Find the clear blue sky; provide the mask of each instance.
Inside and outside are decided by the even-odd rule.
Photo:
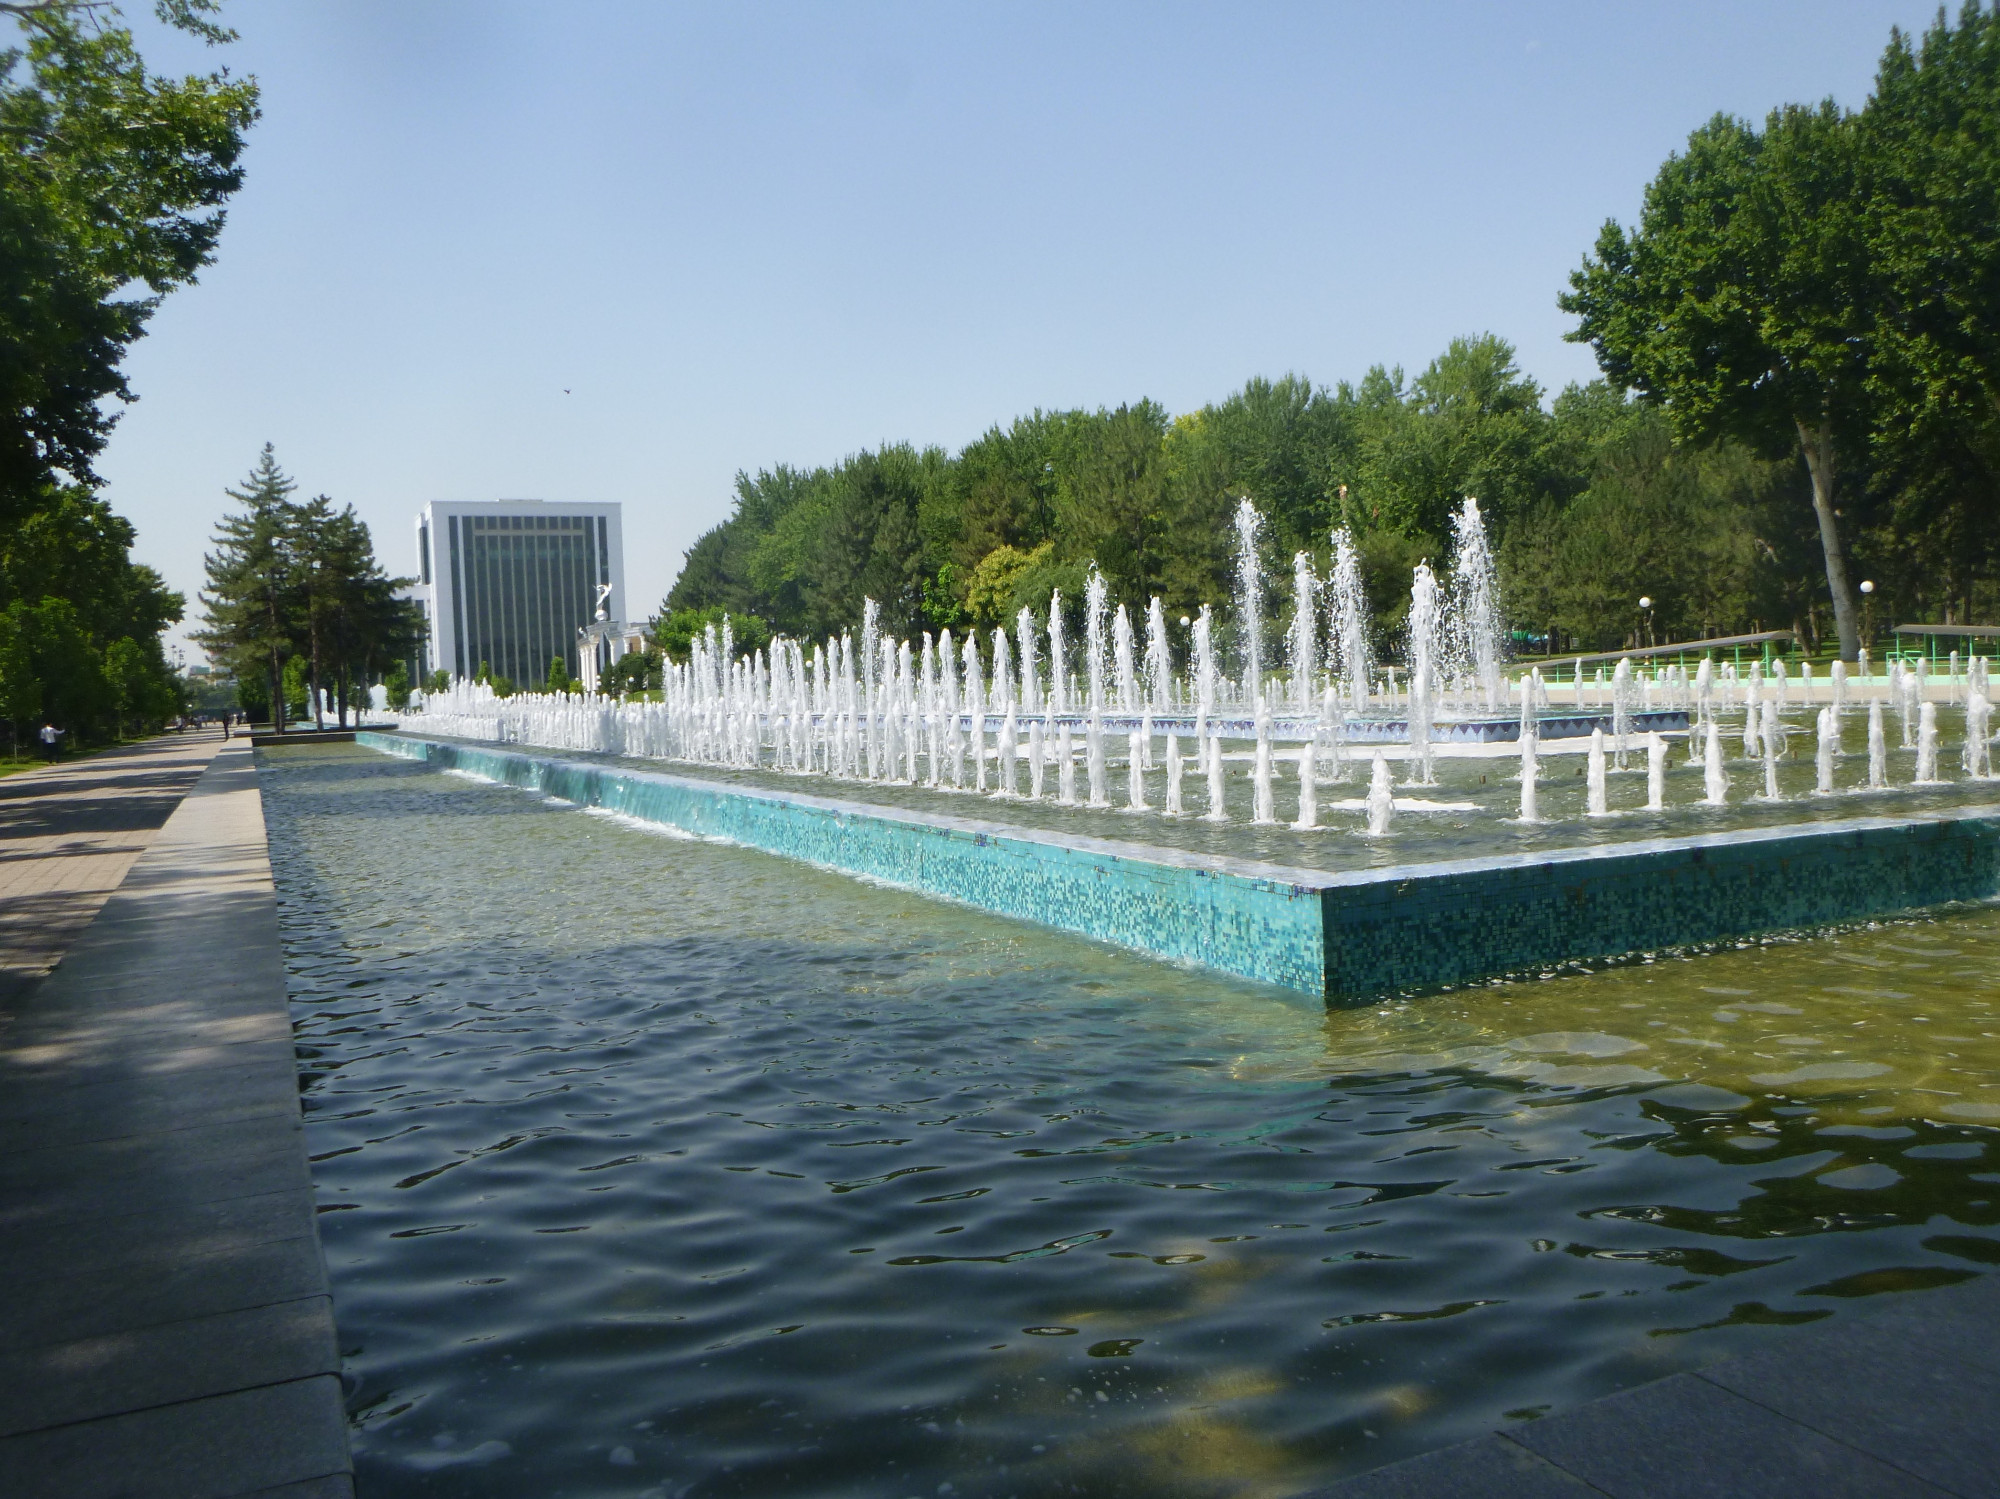
[[[1826,97],[1861,105],[1892,24],[1926,25],[1934,4],[1819,0],[1758,4],[802,4],[517,3],[513,0],[241,0],[230,8],[242,42],[214,55],[133,15],[155,61],[255,73],[265,98],[217,265],[166,304],[129,364],[136,393],[102,464],[113,503],[139,527],[138,554],[193,597],[222,497],[268,440],[304,490],[357,506],[391,571],[413,571],[412,516],[425,500],[529,497],[623,501],[631,617],[656,608],[693,539],[727,515],[737,469],[826,462],[889,439],[956,446],[1017,412],[1154,398],[1178,413],[1223,396],[1254,374],[1352,380],[1377,361],[1420,370],[1454,335],[1495,331],[1551,391],[1594,372],[1553,301],[1607,215],[1629,220],[1659,162],[1709,116]]]

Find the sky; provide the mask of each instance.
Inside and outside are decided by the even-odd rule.
[[[1028,410],[1156,400],[1175,413],[1221,399],[1255,375],[1353,381],[1377,363],[1419,371],[1455,336],[1496,332],[1550,393],[1595,371],[1554,301],[1608,216],[1630,222],[1661,161],[1718,110],[1757,118],[1785,101],[1863,103],[1891,28],[1928,25],[1935,3],[1843,0],[1652,4],[812,4],[519,3],[509,0],[234,0],[239,43],[215,51],[152,23],[144,0],[127,0],[144,52],[157,68],[254,74],[264,97],[215,265],[166,301],[126,366],[135,393],[99,466],[113,505],[139,528],[135,553],[196,602],[207,538],[266,441],[302,490],[356,506],[391,574],[413,573],[415,512],[434,498],[621,501],[631,619],[656,610],[694,539],[729,515],[737,471],[828,463],[889,440],[956,447]]]

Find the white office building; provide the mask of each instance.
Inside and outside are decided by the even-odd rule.
[[[545,683],[552,660],[561,659],[570,673],[594,681],[608,631],[593,629],[601,606],[612,623],[626,614],[620,504],[504,500],[493,502],[431,502],[416,520],[420,595],[428,623],[427,670],[444,669],[457,678],[471,678],[484,666],[526,689]]]

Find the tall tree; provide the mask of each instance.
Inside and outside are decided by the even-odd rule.
[[[193,637],[212,658],[240,677],[261,677],[267,683],[275,728],[284,732],[283,672],[294,651],[294,638],[302,608],[291,496],[297,485],[278,466],[272,446],[267,443],[242,488],[224,491],[241,509],[224,517],[217,527],[215,550],[205,556],[204,627]]]
[[[167,291],[190,282],[211,259],[224,221],[223,206],[240,185],[243,136],[258,114],[256,83],[217,72],[174,79],[149,74],[114,6],[82,0],[5,5],[24,33],[22,45],[0,53],[0,302],[0,520],[35,507],[65,480],[86,485],[116,416],[114,403],[132,398],[119,365]],[[208,0],[163,0],[161,18],[217,42],[229,36],[207,19]]]
[[[1868,355],[1878,294],[1862,214],[1860,130],[1854,118],[1828,101],[1815,108],[1791,106],[1772,112],[1762,130],[1721,114],[1691,136],[1686,151],[1670,157],[1648,189],[1635,231],[1609,221],[1559,304],[1581,320],[1569,338],[1592,344],[1608,379],[1663,405],[1680,439],[1697,443],[1732,437],[1770,456],[1796,450],[1809,468],[1826,578],[1843,658],[1853,659],[1860,644],[1856,598],[1848,577],[1837,507],[1842,463],[1864,449],[1870,424]]]

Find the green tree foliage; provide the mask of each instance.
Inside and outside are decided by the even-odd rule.
[[[184,688],[165,661],[158,636],[182,615],[183,601],[153,570],[130,562],[133,529],[97,496],[93,465],[129,392],[120,365],[166,293],[192,281],[213,256],[226,201],[238,189],[243,134],[257,114],[256,86],[220,72],[171,79],[149,73],[112,5],[50,0],[4,7],[21,31],[17,46],[0,51],[0,478],[0,704],[17,742],[22,725],[49,718],[78,742],[158,723],[180,710]],[[163,0],[161,18],[212,42],[227,41],[207,0]]]
[[[18,758],[22,730],[40,720],[43,692],[41,679],[36,671],[25,606],[17,602],[0,614],[0,714],[9,724],[11,752]]]
[[[291,703],[281,687],[286,664],[294,652],[299,586],[290,545],[290,495],[297,486],[277,465],[273,448],[267,443],[243,488],[224,491],[241,509],[224,517],[217,527],[214,550],[203,558],[208,586],[202,594],[204,626],[194,637],[214,662],[230,671],[241,683],[261,678],[263,703],[272,706],[280,732]]]
[[[1392,647],[1408,604],[1411,567],[1449,551],[1449,514],[1474,493],[1499,536],[1505,602],[1519,625],[1604,647],[1630,636],[1642,592],[1661,598],[1655,630],[1733,629],[1758,619],[1816,630],[1802,468],[1758,457],[1740,442],[1681,445],[1666,415],[1599,382],[1546,401],[1503,339],[1484,335],[1458,340],[1413,379],[1378,366],[1357,384],[1324,388],[1299,375],[1253,381],[1225,399],[1172,420],[1151,401],[1095,411],[1040,412],[989,430],[955,455],[895,446],[824,469],[739,476],[736,514],[696,544],[654,630],[669,657],[684,661],[691,638],[729,612],[738,642],[753,647],[772,629],[817,636],[854,625],[873,595],[892,629],[996,627],[1025,607],[1042,617],[1058,592],[1076,628],[1088,566],[1101,567],[1116,597],[1137,608],[1157,593],[1172,618],[1233,599],[1234,510],[1245,495],[1262,511],[1272,619],[1288,609],[1291,555],[1303,549],[1329,570],[1331,530],[1345,524],[1357,534],[1379,638]],[[889,564],[875,555],[885,535],[906,549]]]
[[[1836,487],[1843,465],[1864,450],[1871,422],[1867,356],[1878,292],[1861,210],[1862,136],[1856,118],[1828,102],[1813,108],[1790,106],[1772,112],[1762,130],[1725,115],[1697,130],[1650,184],[1635,231],[1609,221],[1560,304],[1581,319],[1571,338],[1591,343],[1610,380],[1661,404],[1684,442],[1732,438],[1769,457],[1796,450],[1806,461],[1842,655],[1851,659],[1859,644],[1858,610],[1838,521]]]
[[[214,550],[205,557],[204,626],[195,639],[240,681],[262,679],[265,702],[276,702],[283,712],[305,711],[318,717],[322,691],[333,693],[338,719],[344,724],[356,690],[411,654],[421,627],[414,606],[395,595],[405,581],[386,577],[374,556],[370,532],[349,507],[336,511],[324,495],[299,505],[289,498],[297,486],[280,468],[268,443],[242,488],[224,491],[239,506],[218,524]]]
[[[650,624],[648,633],[668,659],[684,663],[689,657],[692,641],[711,626],[720,631],[724,618],[728,616],[734,640],[740,650],[755,650],[769,643],[770,631],[762,619],[755,614],[731,609],[717,601],[700,608],[688,607],[669,610]]]
[[[1869,368],[1875,415],[1875,484],[1866,543],[1889,595],[1910,611],[1961,623],[1972,617],[1979,594],[1989,611],[1996,603],[1993,581],[2000,570],[2000,531],[1993,525],[2000,502],[2000,11],[1969,4],[1954,23],[1942,14],[1917,45],[1897,32],[1883,58],[1873,96],[1861,116],[1866,174],[1866,231],[1881,293]]]
[[[119,366],[166,292],[189,282],[211,260],[224,220],[223,206],[240,185],[243,135],[257,115],[257,85],[217,72],[170,79],[148,73],[115,9],[106,5],[55,3],[10,7],[24,38],[0,58],[0,239],[8,248],[0,260],[0,505],[14,517],[38,507],[64,483],[93,484],[92,465],[116,419],[115,402],[132,399]],[[225,37],[200,15],[208,6],[183,2],[162,7],[163,18],[216,40]]]
[[[662,681],[662,656],[657,647],[643,651],[627,653],[612,665],[601,681],[600,690],[606,694],[627,695],[659,689]]]

